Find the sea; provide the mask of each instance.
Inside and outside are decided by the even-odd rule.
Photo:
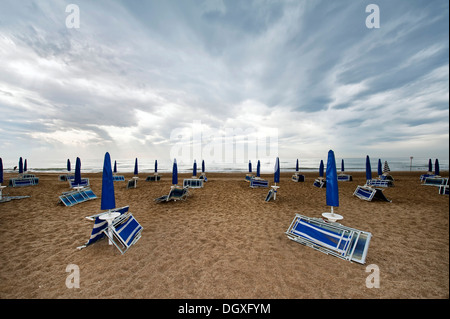
[[[429,158],[422,158],[399,157],[395,158],[380,158],[383,167],[386,160],[391,171],[409,171],[424,172],[428,171],[428,164]],[[28,172],[48,172],[63,173],[67,172],[67,159],[63,160],[55,160],[35,161],[27,159]],[[248,172],[248,162],[241,163],[209,162],[205,161],[205,172],[240,172],[244,173]],[[365,171],[366,160],[365,156],[360,158],[336,158],[336,166],[339,173],[341,170],[341,162],[344,161],[344,171],[352,172]],[[326,166],[327,158],[299,158],[299,172],[318,172],[321,159]],[[92,173],[102,172],[103,166],[103,159],[85,159],[81,158],[81,172]],[[127,158],[125,159],[112,159],[112,166],[117,161],[117,169],[118,173],[132,173],[134,170],[135,158]],[[143,174],[148,173],[153,173],[155,168],[155,159],[138,159],[138,172]],[[284,159],[280,158],[280,168],[281,172],[294,172],[297,159]],[[171,160],[157,159],[158,163],[158,172],[163,173],[171,173],[173,164]],[[274,161],[264,160],[261,163],[261,174],[272,173],[274,170]],[[178,168],[178,172],[183,173],[193,172],[193,163],[180,162],[177,163]],[[449,171],[449,159],[438,159],[440,171]],[[4,172],[14,172],[14,168],[18,163],[3,161]],[[372,171],[376,172],[378,167],[378,158],[370,158]],[[257,159],[251,160],[252,166],[252,171],[256,172]],[[71,169],[74,170],[76,159],[70,159],[71,163]],[[201,173],[201,161],[197,161],[197,170]],[[435,168],[435,158],[432,158],[433,172]]]

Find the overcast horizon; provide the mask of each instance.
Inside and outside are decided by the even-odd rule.
[[[270,157],[291,158],[324,158],[331,148],[339,158],[413,157],[449,160],[449,3],[443,0],[427,1],[406,0],[384,1],[299,1],[212,1],[189,0],[181,1],[2,1],[0,5],[0,59],[2,66],[0,74],[0,156],[4,162],[23,158],[40,162],[46,159],[102,158],[107,150],[113,158],[169,159],[174,157],[174,149],[189,145],[202,151],[211,150],[213,136],[236,147],[260,137],[271,143]],[[365,12],[370,3],[379,7],[379,28],[369,28],[366,21],[371,12]],[[79,10],[79,27],[71,25],[74,12],[65,8],[74,3]],[[186,140],[195,135],[196,130],[201,132],[200,146]]]

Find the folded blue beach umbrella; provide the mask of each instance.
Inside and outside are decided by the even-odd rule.
[[[25,173],[27,170],[27,159],[25,159],[24,164],[24,168],[23,169]]]
[[[260,160],[258,160],[257,167],[256,176],[259,177],[260,177]]]
[[[172,183],[173,185],[177,185],[178,184],[178,180],[177,165],[176,159],[174,159],[172,174]]]
[[[76,160],[75,171],[73,184],[76,185],[80,185],[81,183],[81,162],[79,157],[77,157]]]
[[[155,160],[154,171],[156,173],[157,173],[157,169],[158,165],[157,160]]]
[[[377,172],[379,176],[383,174],[382,167],[381,159],[378,159],[378,167]]]
[[[339,207],[339,201],[338,184],[336,164],[335,159],[334,153],[331,149],[328,153],[328,157],[326,171],[326,203],[328,206]]]
[[[114,168],[113,173],[117,173],[117,166],[116,159],[114,163]]]
[[[23,172],[23,161],[21,156],[19,159],[19,174],[22,174]]]
[[[197,174],[197,165],[196,160],[194,160],[193,169],[193,176],[196,176]]]
[[[67,159],[67,171],[70,172],[71,170],[71,164],[69,159]]]
[[[435,161],[435,175],[439,175],[440,173],[439,162],[437,158]]]
[[[280,168],[279,159],[277,156],[274,170],[274,183],[279,183],[280,179]]]
[[[428,171],[430,172],[434,171],[432,169],[432,161],[430,157],[428,165]]]
[[[370,159],[368,155],[366,157],[366,180],[372,180],[372,176],[371,169]]]
[[[297,158],[296,165],[296,169],[295,169],[297,173],[299,170],[299,162]]]
[[[202,173],[205,173],[205,163],[203,159],[202,162]]]
[[[342,158],[341,163],[341,172],[344,172],[344,161]]]
[[[324,167],[323,160],[321,160],[319,168],[319,176],[322,177],[324,176]]]
[[[3,165],[2,158],[0,158],[0,184],[3,183]]]
[[[252,165],[250,160],[249,159],[248,170],[249,168],[249,173],[252,173]]]
[[[116,207],[115,200],[114,188],[113,175],[111,167],[111,162],[110,155],[107,151],[104,158],[102,181],[102,187],[101,206],[101,210],[108,210],[112,209]]]
[[[138,160],[136,157],[135,162],[134,171],[134,175],[138,175]]]

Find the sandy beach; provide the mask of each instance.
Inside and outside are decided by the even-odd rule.
[[[88,240],[94,224],[84,217],[100,212],[101,174],[81,174],[90,179],[92,191],[100,198],[70,207],[57,204],[59,195],[69,190],[68,182],[60,182],[56,173],[36,173],[40,183],[36,186],[4,189],[4,195],[31,195],[28,199],[14,200],[0,204],[0,243],[0,299],[42,298],[163,298],[216,299],[220,298],[333,299],[360,298],[365,299],[432,298],[449,299],[449,197],[438,193],[438,187],[420,185],[420,172],[391,172],[396,186],[385,189],[384,193],[392,202],[366,202],[352,195],[357,186],[365,183],[365,172],[346,172],[354,177],[352,182],[339,182],[340,206],[334,211],[344,216],[341,224],[373,233],[365,266],[330,256],[289,240],[285,233],[296,213],[317,218],[326,211],[325,190],[312,186],[317,173],[304,173],[306,181],[302,183],[291,182],[291,173],[282,173],[276,201],[264,202],[268,189],[251,189],[241,173],[207,173],[208,181],[203,189],[191,189],[187,200],[157,204],[154,199],[169,192],[172,176],[167,172],[159,182],[145,182],[146,174],[140,174],[137,189],[126,189],[126,182],[115,182],[116,207],[130,205],[130,211],[144,228],[141,239],[123,255],[105,239],[80,251],[75,248]],[[80,287],[69,289],[66,285],[67,265],[78,265],[80,272]],[[380,288],[366,288],[367,265],[377,265],[380,273]],[[17,174],[5,173],[5,183]],[[273,180],[272,174],[262,174],[262,178]],[[179,181],[191,174],[180,174]],[[448,177],[448,172],[442,172],[442,176]]]

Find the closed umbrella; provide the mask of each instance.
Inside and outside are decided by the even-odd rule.
[[[104,158],[102,181],[102,187],[101,206],[101,210],[108,210],[116,208],[115,199],[114,188],[113,175],[111,167],[111,160],[110,155],[107,151]]]
[[[73,185],[80,185],[81,183],[81,161],[79,157],[77,157],[76,160],[75,172]]]
[[[177,165],[176,159],[174,159],[172,174],[172,183],[173,185],[177,185],[178,184],[178,180]]]

